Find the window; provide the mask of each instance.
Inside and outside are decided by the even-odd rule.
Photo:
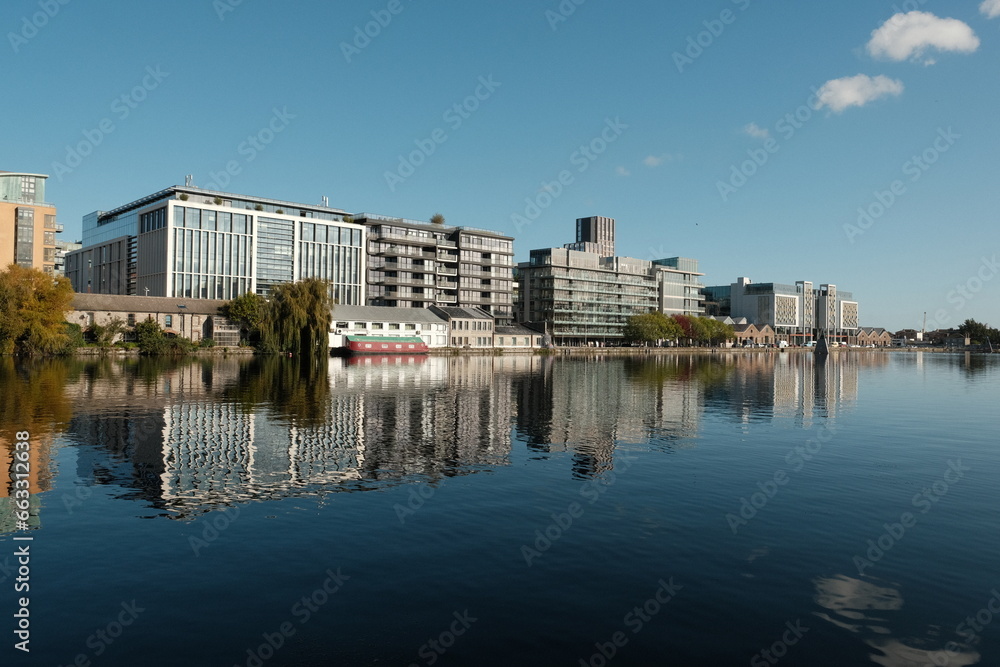
[[[354,328],[359,329],[363,329],[367,328],[367,324],[363,322],[355,322],[354,324]]]
[[[127,315],[127,326],[135,326],[136,322],[136,317],[134,313],[131,313]]]
[[[370,327],[374,330],[382,330],[384,327],[383,323],[372,323],[372,327]]]
[[[165,315],[165,320],[164,318],[165,326],[166,327],[172,327],[173,325],[173,320],[172,315]]]
[[[399,330],[401,326],[397,323],[389,323],[388,327],[390,331],[391,330]]]
[[[416,328],[415,324],[405,324],[405,329],[408,330],[415,330]]]
[[[22,201],[29,203],[35,202],[36,188],[36,182],[34,177],[24,176],[21,182],[21,191],[22,189],[21,197]]]

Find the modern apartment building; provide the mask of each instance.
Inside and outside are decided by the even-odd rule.
[[[602,257],[613,257],[615,253],[615,219],[598,216],[576,219],[576,242],[563,245],[565,249],[594,253]]]
[[[520,321],[541,325],[557,344],[579,345],[594,342],[613,342],[622,340],[624,327],[629,317],[656,310],[669,314],[702,315],[699,276],[696,259],[676,258],[653,261],[624,257],[602,257],[595,253],[582,252],[564,248],[532,249],[529,262],[519,264]]]
[[[50,275],[55,275],[56,253],[57,247],[56,234],[62,231],[62,225],[56,222],[56,206],[46,202],[45,189],[47,175],[0,171],[0,272],[11,264],[42,270]]]
[[[337,304],[363,305],[365,268],[364,227],[351,221],[346,212],[335,208],[205,190],[190,186],[173,186],[109,211],[100,211],[84,216],[83,248],[67,254],[65,271],[77,292],[184,298],[227,299],[250,292],[266,295],[275,284],[313,278],[330,281]]]
[[[771,325],[778,339],[794,344],[800,344],[818,339],[821,334],[843,342],[855,342],[859,329],[859,306],[851,293],[839,290],[836,285],[822,284],[816,289],[810,281],[798,281],[793,285],[774,283],[754,283],[748,278],[742,277],[730,285],[704,287],[705,298],[715,306],[713,314],[730,316],[736,318],[743,317],[758,326]]]
[[[426,308],[432,306],[439,306],[482,309],[501,322],[510,322],[513,316],[513,238],[495,232],[469,227],[455,227],[364,213],[353,216],[353,221],[367,227],[367,304],[375,306]]]
[[[577,241],[563,247],[531,250],[529,262],[518,264],[518,320],[543,328],[555,343],[573,345],[595,342],[615,342],[623,339],[623,331],[628,317],[656,310],[667,314],[704,315],[702,288],[697,260],[677,257],[649,261],[634,258],[614,256],[615,240],[615,219],[596,216],[577,220]]]

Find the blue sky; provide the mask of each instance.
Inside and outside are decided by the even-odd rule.
[[[517,259],[526,260],[529,249],[573,242],[575,218],[601,214],[618,220],[618,254],[647,258],[680,255],[699,259],[707,284],[727,284],[744,275],[756,281],[833,283],[859,298],[863,326],[919,327],[925,310],[931,325],[954,326],[969,317],[1000,326],[1000,235],[996,228],[1000,30],[1000,0],[806,3],[765,3],[759,0],[612,3],[605,0],[480,3],[409,0],[328,3],[249,0],[181,0],[159,3],[7,0],[2,11],[0,58],[8,92],[1,169],[49,173],[48,199],[59,207],[67,238],[78,238],[83,214],[120,205],[193,176],[196,186],[227,183],[226,191],[316,203],[326,194],[334,207],[419,219],[441,212],[449,222],[514,234]]]

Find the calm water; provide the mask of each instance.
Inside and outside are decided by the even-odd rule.
[[[24,367],[0,359],[0,444],[7,476],[15,431],[32,432],[31,531],[16,531],[7,483],[0,499],[0,616],[3,620],[2,664],[151,666],[472,665],[1000,665],[1000,469],[1000,358],[856,351],[816,365],[810,355],[762,353],[692,357],[561,359],[531,357],[338,360],[311,369],[287,359],[163,362],[53,362]],[[30,655],[14,649],[16,551],[30,543]]]

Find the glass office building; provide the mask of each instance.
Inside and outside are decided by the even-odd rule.
[[[66,255],[66,273],[77,292],[215,299],[228,299],[250,292],[266,295],[274,285],[315,277],[330,282],[337,303],[356,305],[364,304],[365,253],[363,243],[364,227],[351,222],[345,210],[203,190],[188,186],[174,186],[107,212],[96,212],[84,217],[83,248]]]

